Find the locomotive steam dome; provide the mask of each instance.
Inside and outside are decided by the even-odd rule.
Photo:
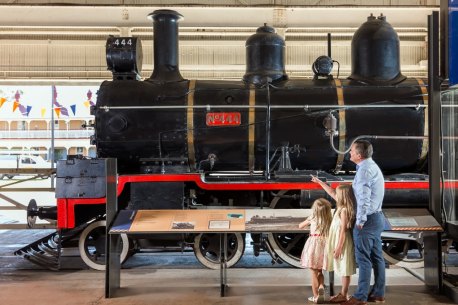
[[[276,34],[274,28],[266,25],[258,28],[255,34],[249,37],[246,42],[246,72],[243,78],[246,83],[261,84],[266,82],[269,77],[272,82],[281,80],[285,80],[288,78],[285,71],[284,62],[284,55],[285,43],[282,37]]]
[[[376,18],[372,14],[367,18],[367,22],[363,23],[353,36],[351,49],[352,55],[352,72],[349,79],[355,80],[371,84],[395,84],[401,82],[407,78],[400,73],[400,51],[398,35],[391,25],[386,21],[386,17],[382,15]]]

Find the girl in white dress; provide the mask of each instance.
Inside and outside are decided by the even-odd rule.
[[[301,266],[304,268],[309,268],[311,272],[313,296],[307,299],[314,303],[324,303],[324,296],[325,292],[324,287],[324,277],[322,273],[326,241],[332,217],[331,210],[331,205],[329,201],[325,199],[317,199],[313,204],[311,210],[312,214],[305,220],[299,224],[299,228],[305,228],[306,226],[310,226],[310,234],[304,246],[301,257]]]
[[[319,183],[323,188],[332,198],[336,200],[336,210],[330,227],[329,234],[325,247],[324,262],[323,268],[328,271],[337,271],[342,277],[342,287],[341,292],[330,298],[330,303],[340,303],[348,300],[348,290],[350,283],[351,275],[356,274],[356,266],[354,246],[352,235],[352,229],[355,218],[354,202],[355,202],[353,191],[350,184],[340,185],[334,190],[328,185],[317,178],[313,176],[312,181]]]

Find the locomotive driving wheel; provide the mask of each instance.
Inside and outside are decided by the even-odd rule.
[[[220,234],[210,233],[203,233],[195,236],[194,243],[194,253],[199,262],[211,269],[220,269]],[[227,268],[231,267],[237,263],[243,255],[245,247],[245,239],[243,234],[239,233],[231,233],[227,235]]]
[[[267,241],[275,254],[285,262],[295,267],[300,267],[300,259],[303,248],[308,237],[308,234],[290,233],[269,233],[268,236]],[[288,209],[299,208],[298,203],[292,199],[286,198],[279,198],[285,194],[289,191],[280,191],[276,197],[271,201],[270,208],[275,209]]]
[[[105,248],[106,236],[106,220],[100,220],[92,223],[84,229],[79,238],[79,252],[82,259],[86,265],[93,269],[102,271],[105,270],[106,246]],[[120,260],[122,264],[128,257],[130,247],[128,238],[126,234],[120,234],[121,242]]]
[[[423,244],[420,240],[404,239],[398,239],[387,237],[382,237],[382,241],[383,255],[386,261],[391,264],[405,268],[413,269],[418,268],[422,268],[424,265],[424,261]]]

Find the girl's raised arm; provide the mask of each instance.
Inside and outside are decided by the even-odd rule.
[[[317,177],[316,176],[312,176],[312,180],[310,181],[317,183],[325,190],[327,194],[333,198],[334,200],[338,200],[336,198],[336,193],[335,189],[334,189],[326,183],[322,181]]]

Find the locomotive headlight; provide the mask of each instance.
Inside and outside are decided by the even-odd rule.
[[[142,52],[141,39],[134,37],[111,37],[107,39],[106,48],[106,57],[108,70],[112,71],[114,78],[121,79],[134,79],[141,73],[142,65]]]
[[[312,66],[312,69],[316,77],[320,76],[321,77],[325,77],[329,76],[332,70],[333,66],[333,59],[327,56],[319,56],[315,61]]]

